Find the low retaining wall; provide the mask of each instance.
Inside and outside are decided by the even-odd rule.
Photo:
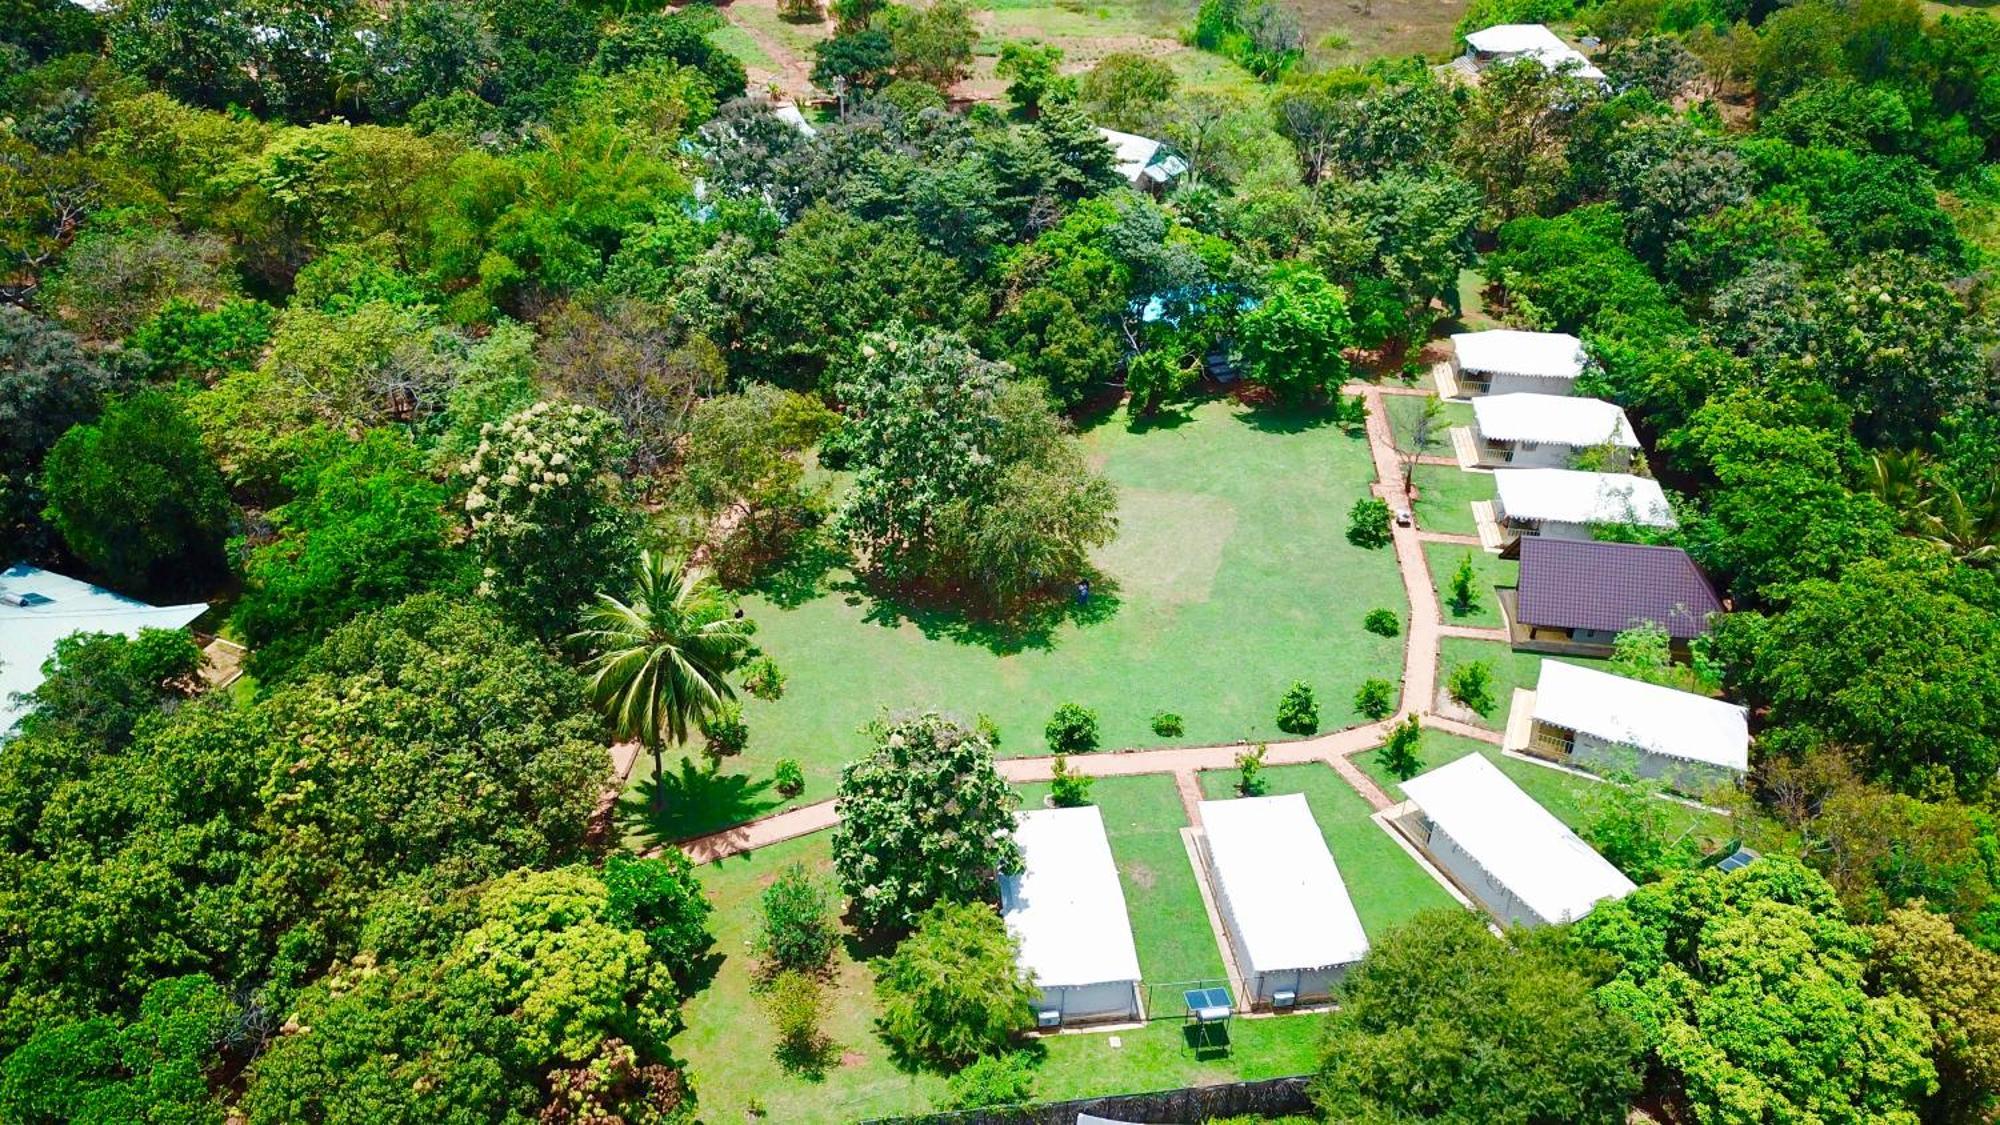
[[[1015,1107],[876,1119],[863,1125],[1073,1125],[1081,1114],[1147,1125],[1198,1125],[1209,1118],[1248,1115],[1273,1117],[1313,1112],[1306,1090],[1309,1075],[1257,1081]]]

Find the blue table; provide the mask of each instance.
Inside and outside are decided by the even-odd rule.
[[[1196,1030],[1196,1048],[1197,1052],[1210,1043],[1211,1029],[1221,1029],[1221,1043],[1227,1048],[1227,1027],[1233,1012],[1232,1002],[1228,989],[1220,987],[1185,990],[1186,1019],[1193,1022]]]

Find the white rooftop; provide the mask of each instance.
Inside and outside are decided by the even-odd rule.
[[[43,666],[53,654],[58,641],[78,631],[136,636],[142,628],[182,628],[208,608],[201,603],[156,608],[61,574],[18,563],[0,572],[0,736],[11,729],[25,709],[14,702],[14,694],[32,692],[43,680]]]
[[[1573,380],[1581,374],[1587,358],[1580,340],[1573,335],[1505,329],[1496,329],[1477,332],[1453,334],[1451,338],[1461,370]]]
[[[1580,919],[1600,900],[1620,898],[1634,889],[1634,884],[1520,788],[1484,756],[1476,752],[1402,783],[1405,796],[1484,870],[1543,920],[1553,923]]]
[[[1746,710],[1733,704],[1560,661],[1543,660],[1535,695],[1534,718],[1580,732],[1667,756],[1747,771],[1749,739]]]
[[[796,104],[786,103],[774,107],[773,112],[775,116],[789,125],[808,139],[815,137],[818,131],[804,116]]]
[[[1657,481],[1621,473],[1598,473],[1556,468],[1499,468],[1493,472],[1501,511],[1510,518],[1577,524],[1633,523],[1660,528],[1675,528],[1678,523]]]
[[[1164,184],[1169,180],[1187,170],[1187,164],[1178,156],[1171,153],[1160,157],[1161,141],[1147,137],[1099,127],[1097,131],[1113,150],[1117,172],[1128,181],[1136,181],[1142,177]]]
[[[1466,36],[1467,44],[1476,52],[1490,55],[1533,58],[1549,70],[1554,71],[1573,63],[1572,73],[1588,79],[1602,79],[1606,76],[1580,52],[1542,24],[1502,24],[1471,33]]]
[[[1541,443],[1586,448],[1609,443],[1626,448],[1640,448],[1623,410],[1614,404],[1594,399],[1534,393],[1508,393],[1475,397],[1471,401],[1478,430],[1483,437],[1505,441]]]
[[[1210,864],[1226,902],[1220,905],[1232,915],[1247,965],[1241,966],[1246,974],[1288,970],[1328,968],[1360,961],[1369,945],[1337,866],[1303,795],[1289,795],[1200,802],[1199,809]]]
[[[1125,902],[1099,810],[1095,806],[1018,812],[1014,837],[1023,852],[1024,871],[1000,879],[1003,913],[1007,926],[1020,940],[1020,965],[1032,971],[1039,987],[1062,987],[1139,980],[1140,974]]]

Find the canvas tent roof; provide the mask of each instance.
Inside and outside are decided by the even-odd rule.
[[[24,709],[13,702],[13,695],[33,691],[43,680],[43,666],[53,654],[58,641],[76,632],[97,632],[134,636],[143,628],[183,628],[208,608],[199,603],[162,607],[151,606],[67,576],[18,563],[0,572],[0,735],[11,729]]]
[[[1114,152],[1115,165],[1119,174],[1129,182],[1143,177],[1164,184],[1187,170],[1187,164],[1170,150],[1163,151],[1163,142],[1155,139],[1101,127],[1097,130]]]
[[[1369,944],[1334,860],[1303,795],[1201,801],[1199,808],[1209,861],[1235,925],[1247,973],[1335,967],[1361,960]]]
[[[1580,340],[1574,335],[1503,329],[1454,334],[1451,338],[1461,370],[1513,375],[1536,376],[1574,380],[1582,371],[1587,359]]]
[[[1034,973],[1038,987],[1059,987],[1139,980],[1140,973],[1125,902],[1099,810],[1094,806],[1018,812],[1014,836],[1022,850],[1024,871],[1001,879],[1002,912],[1009,928],[1020,939],[1020,964]]]
[[[1403,783],[1404,793],[1430,820],[1499,883],[1542,919],[1553,923],[1583,917],[1599,900],[1621,897],[1634,889],[1634,884],[1520,788],[1483,755],[1475,752]]]
[[[1604,73],[1592,64],[1587,57],[1542,24],[1503,24],[1466,34],[1466,42],[1474,51],[1490,55],[1532,58],[1553,72],[1566,64],[1573,64],[1573,73],[1580,77],[1591,79],[1604,79]]]
[[[1632,522],[1648,526],[1671,528],[1678,524],[1657,481],[1626,474],[1598,473],[1552,468],[1495,469],[1497,498],[1506,517],[1576,524]]]
[[[1672,638],[1685,640],[1708,633],[1710,616],[1723,610],[1718,596],[1693,560],[1678,547],[1530,536],[1520,538],[1501,554],[1520,558],[1516,615],[1527,625],[1620,632],[1643,620],[1663,626]]]
[[[1749,739],[1746,709],[1730,703],[1558,661],[1543,660],[1535,696],[1534,718],[1615,743],[1636,746],[1657,754],[1744,771],[1748,768]]]
[[[1472,402],[1477,428],[1482,437],[1503,441],[1526,442],[1587,448],[1608,443],[1630,449],[1640,448],[1622,408],[1596,399],[1534,393],[1508,393],[1475,397]]]

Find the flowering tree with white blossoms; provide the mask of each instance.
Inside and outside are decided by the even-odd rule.
[[[562,637],[575,627],[577,613],[601,591],[622,591],[636,555],[636,516],[619,498],[623,485],[613,469],[628,457],[618,422],[605,412],[574,404],[540,401],[498,423],[482,427],[480,444],[463,471],[471,483],[465,503],[472,530],[471,542],[484,567],[478,594],[493,599],[511,618],[545,638]]]

